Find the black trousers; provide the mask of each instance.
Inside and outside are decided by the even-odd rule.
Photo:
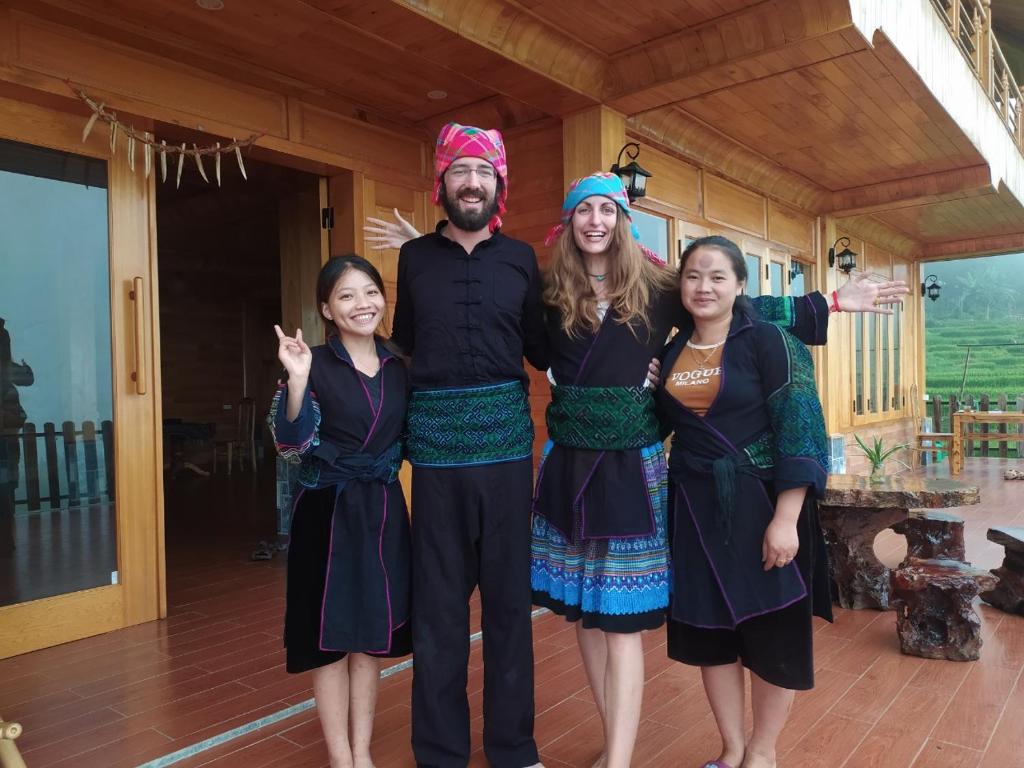
[[[413,469],[412,554],[413,591],[412,597],[414,664],[412,707],[412,743],[417,765],[426,768],[464,768],[470,757],[470,719],[467,692],[469,645],[469,599],[477,585],[481,596],[484,668],[484,750],[490,765],[499,768],[523,768],[539,761],[533,734],[534,709],[530,563],[530,503],[532,488],[532,463],[528,460],[470,467]]]

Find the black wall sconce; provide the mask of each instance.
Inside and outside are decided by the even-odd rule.
[[[856,267],[856,261],[857,253],[853,251],[849,248],[851,242],[848,237],[840,237],[829,250],[828,255],[828,262],[830,267],[836,266],[847,275]],[[843,249],[837,255],[836,247],[842,243]]]
[[[926,277],[921,284],[921,297],[926,296],[934,302],[939,298],[941,291],[941,285],[936,275],[933,274]]]
[[[653,175],[641,167],[636,161],[640,151],[640,145],[634,142],[629,142],[620,149],[616,163],[611,167],[610,172],[617,175],[621,178],[630,202],[646,195],[646,180]],[[624,166],[620,163],[624,152],[631,161]]]

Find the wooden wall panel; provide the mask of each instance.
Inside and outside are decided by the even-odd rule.
[[[705,219],[762,237],[766,237],[766,199],[758,194],[713,175],[706,173],[702,176],[704,180],[704,199]]]
[[[566,188],[572,180],[599,170],[609,170],[625,141],[625,116],[606,107],[599,106],[565,117],[562,124],[563,143],[562,148],[563,178]]]
[[[408,173],[425,174],[422,142],[411,136],[402,136],[381,130],[297,101],[301,114],[299,121],[301,135],[289,137],[307,145],[330,151],[380,166]]]
[[[291,191],[280,200],[278,220],[281,274],[281,316],[286,328],[302,327],[304,336],[310,346],[324,342],[323,325],[312,292],[315,288],[317,275],[327,256],[327,249],[320,239],[327,236],[320,223],[321,197],[318,180],[312,176],[305,188]]]
[[[768,200],[768,239],[791,246],[805,253],[811,253],[813,248],[814,217],[789,206],[784,205],[772,200]]]
[[[203,69],[169,58],[88,35],[70,27],[37,18],[18,11],[0,13],[0,36],[7,65],[0,70],[5,89],[22,88],[29,99],[38,103],[62,102],[59,108],[86,114],[85,107],[77,106],[64,80],[70,78],[123,116],[133,115],[197,129],[222,137],[243,137],[253,133],[264,133],[251,151],[254,157],[316,173],[328,173],[347,168],[423,189],[429,188],[427,136],[412,127],[406,133],[358,118],[361,113],[346,102],[336,103],[318,91],[295,95],[294,83],[275,76],[264,79],[276,92],[253,84],[228,66],[226,76],[203,59]]]
[[[893,255],[889,251],[868,242],[864,242],[865,258],[866,270],[874,274],[881,275],[889,279],[892,279],[892,261]]]
[[[550,227],[558,222],[562,202],[564,198],[563,163],[559,162],[563,145],[562,127],[554,124],[534,129],[507,132],[505,136],[511,178],[508,207],[503,230],[509,236],[526,241],[534,247],[542,270],[548,262],[548,248],[542,243]],[[539,458],[539,453],[547,437],[544,412],[550,399],[550,390],[545,374],[526,366],[531,378],[530,389],[531,410],[536,429],[535,459]]]
[[[910,419],[901,417],[888,422],[848,429],[844,435],[847,474],[869,474],[871,468],[854,436],[859,435],[869,446],[877,435],[887,447],[911,442],[913,427]],[[889,461],[886,466],[887,473],[894,473],[903,468],[896,461],[901,461],[911,465],[910,451],[904,450],[896,453]]]
[[[700,172],[697,168],[674,157],[649,144],[641,143],[641,152],[637,161],[643,167],[652,173],[647,186],[647,199],[666,204],[685,212],[699,214],[701,210]]]
[[[125,48],[63,28],[30,20],[26,17],[16,16],[16,65],[59,78],[73,77],[79,84],[125,93],[145,101],[157,100],[205,120],[212,119],[228,124],[247,126],[251,131],[285,136],[287,131],[285,100],[281,95],[250,86],[229,82],[209,73],[191,69],[186,64],[149,57],[136,50]]]

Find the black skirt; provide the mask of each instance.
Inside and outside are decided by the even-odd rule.
[[[288,672],[298,673],[324,666],[344,658],[345,652],[320,650],[321,618],[331,536],[331,522],[334,509],[335,488],[329,487],[320,489],[305,489],[293,513],[288,559],[284,639],[286,650],[286,667]],[[389,653],[374,654],[384,658],[396,658],[412,653],[411,625],[407,622],[393,629]],[[407,521],[394,521],[394,524],[407,524]]]
[[[813,638],[812,616],[818,616],[832,622],[831,588],[826,547],[818,516],[816,501],[812,498],[806,498],[797,525],[799,548],[794,561],[809,594],[792,604],[742,621],[734,629],[701,627],[673,620],[670,607],[667,629],[667,650],[670,658],[689,665],[702,666],[717,666],[741,661],[743,665],[767,682],[780,687],[795,690],[808,690],[814,687]],[[687,599],[685,595],[673,595],[673,600]]]

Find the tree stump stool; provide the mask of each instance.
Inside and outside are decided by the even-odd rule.
[[[910,510],[906,518],[890,526],[893,531],[906,537],[908,549],[907,554],[900,567],[910,564],[913,560],[927,560],[944,559],[965,562],[964,520],[957,515],[933,510]]]
[[[978,660],[981,647],[981,622],[972,605],[980,590],[993,588],[997,579],[990,574],[954,560],[913,560],[892,573],[892,589],[893,605],[897,613],[897,631],[903,653],[928,658],[961,661]]]
[[[1002,545],[1006,552],[1001,566],[990,572],[999,579],[992,589],[981,593],[982,600],[1006,612],[1024,615],[1024,527],[997,527],[988,529],[987,536],[989,540]]]

